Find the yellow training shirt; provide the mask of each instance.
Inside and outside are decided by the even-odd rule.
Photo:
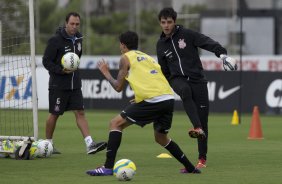
[[[136,50],[132,50],[124,54],[128,59],[130,63],[130,67],[128,75],[126,79],[129,83],[135,94],[135,102],[137,103],[142,101],[146,99],[152,98],[157,96],[166,95],[168,94],[173,95],[173,91],[170,87],[168,82],[161,71],[160,65],[156,62],[154,58],[142,52]]]

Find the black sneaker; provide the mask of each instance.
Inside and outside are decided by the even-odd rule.
[[[87,154],[94,154],[105,149],[107,147],[107,143],[105,142],[97,142],[99,143],[92,142],[90,146],[88,147],[87,148]]]
[[[182,168],[184,169],[180,169],[180,173],[187,174],[200,174],[201,172],[199,169],[195,168],[192,172],[188,172],[186,168]]]

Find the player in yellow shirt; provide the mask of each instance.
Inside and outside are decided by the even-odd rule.
[[[120,49],[122,54],[117,79],[113,78],[109,70],[107,62],[103,60],[98,62],[98,67],[101,72],[110,83],[115,90],[119,92],[122,91],[127,80],[134,92],[135,96],[134,102],[129,105],[118,115],[111,120],[105,165],[92,170],[85,172],[92,176],[106,176],[113,175],[113,168],[117,152],[121,142],[122,134],[123,129],[133,124],[138,125],[142,127],[153,122],[155,141],[169,151],[178,161],[184,165],[185,169],[180,171],[183,173],[201,173],[188,159],[176,143],[170,139],[167,135],[171,126],[173,114],[174,102],[173,92],[163,74],[161,71],[160,65],[150,56],[142,52],[137,50],[138,44],[138,35],[134,32],[129,31],[120,35]]]

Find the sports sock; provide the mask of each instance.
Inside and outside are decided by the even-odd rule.
[[[106,159],[105,164],[105,168],[113,168],[116,156],[117,151],[120,145],[122,137],[122,132],[118,130],[112,130],[111,132],[110,130],[109,136],[107,148]]]
[[[91,136],[88,136],[84,138],[85,143],[87,147],[89,147],[93,141]]]
[[[166,146],[164,146],[178,161],[184,165],[188,172],[193,172],[195,168],[194,166],[188,159],[180,148],[175,142],[171,140]]]

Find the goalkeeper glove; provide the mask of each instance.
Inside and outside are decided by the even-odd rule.
[[[223,61],[223,67],[225,71],[232,71],[237,70],[237,66],[236,61],[235,59],[227,56],[228,55],[221,54],[220,57]]]

